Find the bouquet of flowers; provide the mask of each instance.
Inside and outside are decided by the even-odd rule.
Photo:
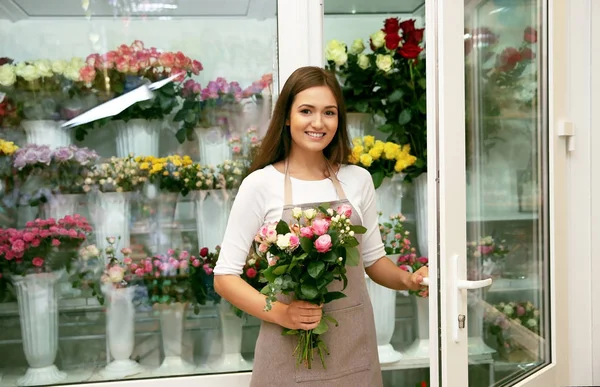
[[[407,219],[400,213],[391,215],[389,222],[380,223],[379,227],[382,239],[385,246],[386,254],[393,255],[400,255],[404,256],[408,254],[414,254],[416,251],[409,238],[410,232],[405,229],[403,223]],[[393,236],[389,238],[391,232]]]
[[[236,160],[238,161],[225,160],[223,163],[217,166],[216,184],[215,189],[238,189],[242,181],[247,175],[249,166],[245,160]]]
[[[84,180],[90,172],[92,166],[100,157],[96,152],[87,148],[79,148],[75,145],[71,145],[66,147],[60,147],[54,150],[52,154],[51,167],[51,176],[52,182],[55,186],[54,190],[61,193],[79,193],[86,192],[84,188]]]
[[[182,193],[199,190],[211,190],[215,188],[215,178],[216,170],[211,167],[203,167],[196,163],[182,167],[180,176],[181,176],[183,183]]]
[[[71,261],[77,254],[78,249],[86,239],[92,229],[85,218],[78,214],[66,216],[58,221],[52,218],[44,220],[38,219],[26,223],[26,227],[21,230],[0,228],[0,265],[8,270],[12,275],[24,275],[32,273],[48,272],[70,267]]]
[[[131,155],[122,158],[112,157],[106,162],[94,165],[85,178],[82,188],[84,192],[90,191],[92,187],[97,187],[100,192],[130,192],[138,190],[148,181],[148,172],[141,169],[139,163]]]
[[[417,158],[410,154],[411,148],[408,144],[402,146],[392,142],[384,142],[377,140],[372,136],[365,136],[362,138],[353,139],[353,145],[352,152],[348,159],[351,164],[359,165],[368,170],[372,177],[375,188],[378,188],[386,177],[391,177],[396,173],[401,173],[416,162]]]
[[[359,265],[360,255],[355,234],[362,234],[367,231],[364,227],[350,224],[352,208],[344,203],[335,210],[325,204],[315,208],[308,209],[294,208],[292,212],[294,221],[289,224],[282,220],[276,223],[264,225],[255,237],[258,253],[269,262],[269,266],[261,272],[267,285],[260,291],[267,296],[265,311],[269,311],[278,294],[292,295],[297,299],[320,305],[345,297],[343,291],[329,292],[328,285],[335,281],[342,281],[344,290],[347,284],[346,267]],[[301,363],[311,369],[314,352],[316,349],[324,368],[326,363],[324,357],[329,351],[320,336],[329,329],[328,322],[337,323],[332,317],[324,314],[318,327],[312,330],[291,330],[284,328],[283,334],[298,336],[298,343],[294,352],[297,356],[297,366]]]
[[[162,52],[154,47],[146,48],[141,40],[136,40],[130,46],[123,44],[115,49],[103,54],[91,54],[86,59],[86,65],[80,70],[81,78],[86,84],[88,89],[98,96],[101,101],[105,101],[126,93],[146,83],[154,82],[180,74],[176,81],[180,83],[184,81],[187,76],[197,75],[204,69],[201,63],[186,56],[181,52]],[[162,119],[173,111],[178,102],[176,97],[179,93],[179,83],[171,82],[154,91],[155,98],[137,103],[110,119],[127,121],[134,118],[153,119]],[[80,125],[76,131],[76,138],[81,141],[86,135],[90,125]]]
[[[170,192],[181,192],[184,196],[188,193],[184,189],[184,182],[181,177],[181,172],[184,167],[194,164],[189,156],[170,155],[162,158],[157,158],[153,156],[142,157],[140,156],[136,157],[140,169],[149,173],[149,181],[157,185],[160,190],[164,190]]]
[[[477,241],[472,241],[467,244],[467,257],[473,259],[483,258],[485,260],[489,259],[495,262],[503,259],[509,252],[507,248],[503,243],[507,242],[503,239],[499,245],[492,236],[488,235],[489,236],[482,237]]]

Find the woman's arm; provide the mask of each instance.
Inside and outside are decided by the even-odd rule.
[[[428,267],[423,267],[414,273],[410,273],[396,266],[391,260],[386,257],[382,257],[376,261],[376,262],[365,268],[366,272],[373,281],[385,287],[396,290],[420,290],[423,278],[428,276]]]

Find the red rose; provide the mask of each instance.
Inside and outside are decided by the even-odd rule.
[[[383,31],[387,34],[397,34],[400,28],[399,22],[399,18],[387,18],[384,23],[384,28],[381,30]]]
[[[385,40],[386,48],[390,50],[395,50],[399,45],[401,39],[398,33],[394,32],[395,33],[389,33],[385,36]]]
[[[414,43],[412,44],[418,45],[422,42],[424,34],[424,29],[416,29],[410,33],[406,34],[406,32],[403,37],[404,37],[405,42],[410,43]]]
[[[248,268],[246,272],[246,275],[247,277],[252,279],[252,278],[256,277],[257,273],[257,271],[253,268]]]
[[[405,36],[413,32],[415,29],[414,25],[415,21],[414,19],[408,19],[410,20],[406,20],[400,23],[400,28],[402,29],[404,37]]]
[[[208,255],[209,249],[206,247],[205,247],[201,249],[199,253],[201,257],[207,257]]]
[[[504,50],[499,56],[497,62],[497,67],[502,71],[507,72],[513,70],[518,62],[523,58],[521,54],[516,48],[510,47]]]
[[[524,48],[522,48],[520,52],[522,58],[527,60],[531,60],[535,59],[535,54],[530,48],[526,47]]]
[[[524,31],[524,35],[523,39],[528,43],[532,44],[537,43],[537,38],[538,40],[537,34],[537,30],[531,27],[527,27]]]
[[[422,50],[422,48],[417,45],[413,43],[408,42],[398,49],[398,53],[405,58],[410,59],[416,59]]]

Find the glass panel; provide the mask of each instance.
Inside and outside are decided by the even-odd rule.
[[[425,200],[426,196],[426,114],[424,31],[424,2],[378,0],[369,2],[326,1],[325,6],[324,34],[326,49],[326,67],[335,72],[342,86],[348,110],[348,130],[353,143],[353,155],[350,161],[367,169],[372,174],[380,217],[380,224],[389,258],[407,270],[415,270],[427,261]],[[394,292],[367,279],[367,285],[374,311],[379,358],[383,372],[384,386],[414,386],[429,385],[429,336],[428,299],[406,292]]]
[[[248,371],[251,367],[259,323],[255,318],[239,318],[227,304],[219,301],[212,287],[212,266],[223,234],[231,202],[269,120],[272,102],[272,74],[277,67],[276,48],[277,29],[276,0],[195,1],[177,0],[44,1],[14,0],[0,10],[0,159],[2,163],[0,237],[0,386],[51,385],[126,378],[151,378],[172,375]]]
[[[469,386],[509,385],[549,363],[549,273],[548,194],[548,136],[546,95],[547,75],[545,61],[547,50],[543,39],[545,26],[545,0],[485,0],[481,1],[466,1],[465,24],[466,83],[467,199],[467,253],[468,278],[473,280],[492,277],[495,281],[491,287],[482,291],[469,293]],[[486,366],[473,364],[487,358]]]

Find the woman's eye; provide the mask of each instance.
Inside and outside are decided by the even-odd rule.
[[[312,112],[308,109],[304,109],[300,111],[302,112],[300,113],[305,114],[309,114]]]
[[[335,115],[335,112],[333,111],[328,111],[327,110],[326,115],[330,115],[331,116]]]

